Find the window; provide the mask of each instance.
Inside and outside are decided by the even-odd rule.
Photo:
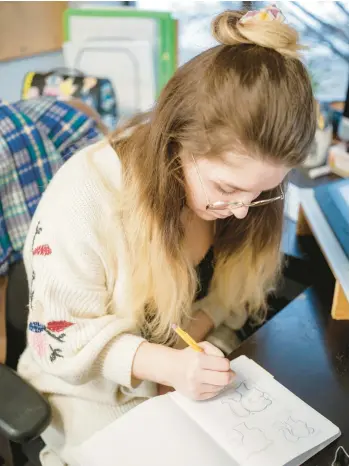
[[[301,42],[309,46],[309,50],[304,52],[304,56],[313,80],[315,94],[321,100],[328,101],[341,100],[345,99],[349,76],[349,1],[343,2],[324,1],[320,2],[309,2],[304,0],[299,2],[276,2],[286,16],[288,22],[296,27],[301,37]],[[163,0],[159,2],[155,0],[137,0],[137,7],[144,9],[171,11],[179,21],[179,64],[182,64],[205,49],[215,44],[210,32],[210,22],[213,16],[226,9],[241,9],[243,3],[253,5],[257,10],[268,2],[201,1],[177,0]]]

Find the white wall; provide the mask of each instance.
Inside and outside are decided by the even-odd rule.
[[[4,62],[0,62],[0,99],[12,102],[20,99],[20,97],[23,81],[25,74],[30,71],[37,71],[46,72],[51,70],[51,69],[64,66],[63,54],[60,52],[47,53],[26,58]]]

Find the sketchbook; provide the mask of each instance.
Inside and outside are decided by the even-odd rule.
[[[152,466],[177,466],[181,464],[188,466],[299,466],[340,436],[340,429],[305,403],[278,382],[267,372],[252,360],[243,355],[231,362],[231,367],[237,374],[234,384],[212,400],[200,402],[191,401],[176,392],[144,402],[107,427],[97,433],[77,449],[75,457],[76,464],[86,466],[96,466],[102,464],[106,466],[135,466],[139,465]]]

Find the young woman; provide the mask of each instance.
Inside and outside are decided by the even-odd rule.
[[[73,464],[72,450],[96,431],[157,392],[157,383],[173,387],[189,397],[203,401],[215,395],[234,377],[221,351],[203,342],[204,354],[189,349],[176,349],[171,324],[177,324],[189,330],[194,338],[202,341],[210,330],[229,316],[235,317],[237,327],[242,325],[248,315],[262,319],[266,295],[272,288],[278,275],[280,262],[280,245],[283,217],[283,183],[290,169],[303,162],[314,136],[315,126],[314,102],[309,77],[297,54],[299,49],[297,32],[283,22],[281,12],[273,7],[255,15],[226,11],[213,21],[213,34],[220,44],[199,55],[178,70],[163,91],[153,111],[132,121],[104,142],[77,153],[60,170],[49,186],[37,210],[25,248],[25,258],[30,287],[30,312],[28,328],[28,346],[20,361],[19,372],[49,398],[54,411],[53,422],[43,436],[47,446],[42,455],[43,465]],[[205,297],[199,279],[203,268],[209,291]]]

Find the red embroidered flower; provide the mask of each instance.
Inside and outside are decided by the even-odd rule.
[[[43,244],[45,245],[41,245],[35,248],[33,252],[33,255],[36,255],[47,256],[52,254],[52,251],[49,245],[47,244]]]
[[[47,323],[46,327],[49,331],[57,333],[59,333],[63,331],[67,328],[75,324],[72,323],[67,321],[51,321]]]

